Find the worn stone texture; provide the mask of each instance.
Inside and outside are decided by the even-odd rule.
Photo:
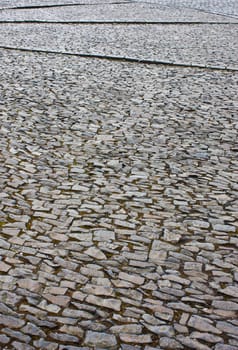
[[[55,350],[150,350],[159,349],[232,350],[238,348],[237,298],[238,286],[237,260],[238,206],[238,164],[237,153],[238,115],[237,92],[238,72],[226,70],[225,66],[237,68],[237,5],[234,1],[162,0],[149,3],[120,1],[116,3],[86,0],[84,5],[76,4],[76,0],[0,0],[0,45],[60,51],[119,55],[152,59],[164,58],[171,62],[185,64],[189,67],[159,65],[68,56],[55,53],[23,52],[1,48],[0,85],[0,348],[22,350],[42,349]],[[66,23],[2,23],[10,20],[62,21]],[[75,20],[120,21],[120,23],[68,24]],[[218,69],[191,67],[195,63],[208,66],[217,65]],[[172,22],[148,25],[148,21]],[[137,20],[143,23],[128,23]]]

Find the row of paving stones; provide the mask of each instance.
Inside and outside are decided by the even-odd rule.
[[[111,4],[113,3],[103,4],[98,3],[96,6],[89,5],[81,6],[73,6],[65,7],[63,11],[61,7],[57,7],[40,9],[27,9],[5,10],[0,12],[0,20],[24,20],[65,21],[65,22],[70,21],[88,20],[115,21],[134,21],[138,20],[146,22],[150,21],[187,22],[191,21],[196,22],[237,22],[238,19],[232,18],[228,18],[224,16],[200,12],[195,10],[180,8],[169,8],[171,7],[156,4],[130,3],[124,2],[126,3]]]
[[[238,206],[237,195],[238,164],[236,140],[238,131],[237,114],[237,74],[151,66],[80,59],[58,55],[18,53],[1,50],[1,105],[0,226],[1,230],[0,249],[0,339],[3,349],[31,350],[36,349],[86,350],[91,349],[153,350],[158,349],[234,350],[238,348],[237,295],[238,290],[237,255]]]
[[[62,6],[62,5],[83,4],[89,4],[106,3],[115,2],[112,0],[62,0],[44,0],[44,2],[41,1],[43,0],[0,0],[0,9],[12,8],[16,8],[36,6],[44,7],[45,6],[58,5]],[[125,1],[127,0],[116,0],[117,4]]]
[[[178,63],[208,65],[223,67],[238,68],[237,60],[238,54],[238,26],[232,24],[194,25],[191,26],[185,25],[176,26],[172,25],[135,25],[125,26],[105,24],[106,25],[75,25],[47,24],[2,24],[0,35],[0,46],[9,46],[22,48],[45,50],[52,50],[65,52],[91,54],[133,57],[139,59],[162,60]]]

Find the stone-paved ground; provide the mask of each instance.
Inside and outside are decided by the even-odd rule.
[[[219,0],[144,0],[142,1],[145,2],[154,3],[166,5],[173,8],[175,7],[180,8],[186,8],[195,9],[201,11],[220,14],[228,16],[233,16],[238,17],[238,2],[235,0],[225,0],[227,1]],[[137,0],[139,2],[143,0],[141,0]]]
[[[2,50],[1,55],[1,102],[1,258],[1,342],[7,344],[3,349],[74,349],[86,346],[99,348],[132,349],[125,344],[151,344],[152,348],[173,349],[234,349],[238,347],[237,300],[237,243],[238,213],[237,190],[238,169],[237,150],[237,74],[112,63],[49,55],[19,54]]]
[[[121,56],[131,57],[141,59],[145,59],[164,60],[170,62],[192,64],[209,65],[223,67],[227,66],[238,69],[238,26],[235,24],[191,25],[134,25],[126,26],[106,24],[100,25],[72,25],[50,24],[1,24],[0,45],[37,49],[52,50],[66,52]]]
[[[29,9],[8,9],[0,11],[0,20],[23,20],[66,21],[90,21],[94,20],[109,21],[134,21],[138,20],[143,21],[150,21],[187,22],[191,21],[196,22],[238,22],[238,19],[224,16],[200,12],[192,9],[176,8],[155,4],[145,3],[121,3],[116,4],[114,3],[100,4],[100,3],[96,6],[89,5],[81,6],[74,6],[64,7],[63,12],[61,7]]]
[[[39,6],[60,5],[84,4],[109,3],[113,2],[120,3],[127,1],[125,0],[115,0],[117,1],[111,0],[61,0],[0,0],[0,9],[13,8],[29,7],[34,6],[32,7]]]
[[[1,50],[0,81],[0,233],[0,349],[22,350],[46,349],[51,350],[88,350],[93,349],[148,350],[163,349],[238,350],[237,294],[238,290],[238,222],[237,93],[238,73],[104,61],[57,55]],[[15,35],[23,41],[22,26],[16,25]],[[229,51],[223,41],[221,49]]]

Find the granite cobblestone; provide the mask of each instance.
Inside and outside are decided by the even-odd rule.
[[[237,256],[238,211],[237,190],[238,169],[237,148],[238,125],[237,116],[237,72],[151,65],[80,58],[54,54],[12,51],[0,49],[1,62],[0,129],[0,349],[23,350],[43,349],[54,350],[89,350],[93,349],[144,350],[162,349],[231,350],[238,349],[237,294],[238,289]],[[228,65],[234,63],[229,46],[223,42],[236,31],[234,26],[227,31],[223,24],[216,24],[224,36],[219,49],[226,57]],[[26,43],[24,31],[31,27],[10,25],[19,45]],[[138,10],[137,15],[151,13],[152,4],[128,3],[126,7]],[[138,44],[142,49],[147,31],[138,25],[133,38],[144,38]],[[223,3],[225,16],[231,3],[217,0],[220,12]],[[38,38],[34,30],[29,35],[35,45],[44,31],[44,25]],[[60,15],[60,7],[40,15]],[[193,0],[184,0],[181,6],[194,8]],[[49,25],[49,30],[55,29],[55,38],[64,32]],[[111,5],[107,4],[103,13],[109,18]],[[26,1],[18,2],[19,6],[42,3]],[[78,16],[72,9],[65,12],[65,16]],[[9,0],[0,0],[0,7],[9,6]],[[91,15],[101,16],[102,5]],[[211,11],[212,1],[205,1],[207,8],[207,12]],[[56,45],[60,46],[67,36],[63,35]],[[196,10],[186,11],[183,16],[195,14]],[[116,3],[112,15],[123,5]],[[206,62],[209,57],[204,52],[200,54]],[[1,33],[2,40],[6,42],[6,33]],[[174,0],[174,12],[179,12]],[[8,15],[18,12],[7,10]],[[29,16],[36,12],[29,10]],[[196,51],[188,49],[191,55]]]

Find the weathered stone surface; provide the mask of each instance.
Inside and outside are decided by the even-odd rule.
[[[200,339],[209,343],[216,343],[223,342],[223,339],[219,336],[214,335],[210,333],[198,332],[194,331],[196,332],[192,332],[190,336],[192,337],[190,338]]]
[[[0,11],[1,30],[0,35],[1,74],[0,119],[0,282],[0,347],[12,349],[85,350],[95,349],[148,350],[189,349],[202,350],[237,347],[237,244],[238,212],[237,141],[238,137],[237,112],[237,25],[238,5],[237,1],[161,0],[155,4],[120,1],[116,4],[87,0],[83,7],[74,0],[35,1],[31,8],[22,0],[0,1],[0,8],[17,7]],[[135,57],[137,61],[99,59],[98,55]],[[172,65],[144,64],[141,59],[173,61]],[[73,56],[77,53],[87,54],[84,58]],[[3,48],[11,44],[12,50]]]
[[[93,319],[94,317],[95,316],[91,313],[83,310],[77,310],[69,308],[65,308],[62,314],[62,315],[66,317],[75,318],[80,319],[78,318]]]
[[[80,338],[82,338],[84,334],[84,332],[82,328],[75,326],[65,325],[60,328],[60,331],[65,333],[74,335]]]
[[[113,288],[105,286],[87,284],[87,286],[83,288],[82,289],[83,292],[87,294],[101,295],[108,296],[115,296],[115,292],[114,292]]]
[[[58,348],[58,344],[53,342],[46,341],[43,339],[39,339],[41,340],[34,341],[33,343],[35,347],[43,350],[56,350]]]
[[[217,344],[214,349],[215,350],[237,350],[237,346],[234,346],[226,344]]]
[[[99,348],[109,348],[107,349],[115,348],[115,347],[117,344],[116,337],[113,335],[108,334],[104,333],[95,332],[91,331],[88,331],[86,334],[85,341],[85,345],[91,346]]]
[[[236,230],[237,229],[233,226],[231,225],[225,225],[217,224],[213,226],[214,229],[218,231],[227,232],[235,232]]]
[[[67,292],[67,288],[57,287],[47,287],[44,289],[44,293],[46,293],[56,295],[63,295]]]
[[[25,343],[29,343],[31,341],[31,337],[28,335],[22,333],[22,331],[18,331],[8,328],[3,328],[2,332],[5,332],[3,333],[7,335],[12,339],[16,339],[20,341]]]
[[[112,298],[105,299],[98,297],[97,297],[93,295],[89,295],[86,299],[87,302],[94,305],[102,306],[106,308],[112,309],[116,311],[120,311],[121,305],[121,301],[116,299],[112,299]]]
[[[228,322],[222,321],[218,321],[216,325],[217,328],[221,331],[229,334],[233,334],[237,336],[238,334],[238,326],[234,326],[234,325]]]
[[[216,334],[221,334],[221,331],[214,326],[212,324],[210,320],[208,319],[197,316],[194,315],[193,317],[192,315],[188,322],[188,326],[192,327],[200,331],[207,332],[205,331]]]
[[[68,342],[73,343],[77,343],[79,342],[79,338],[75,336],[66,334],[64,333],[54,333],[52,332],[49,334],[51,338],[59,342],[64,342],[62,343]]]
[[[0,324],[3,326],[10,327],[8,328],[13,328],[13,329],[22,327],[25,323],[25,321],[19,318],[11,316],[4,315],[0,315]]]
[[[210,348],[210,347],[201,343],[196,340],[189,338],[191,337],[178,336],[177,338],[180,343],[186,347],[190,349],[201,350],[209,350]]]
[[[166,260],[167,256],[167,252],[162,250],[151,250],[149,256],[149,260],[155,263],[165,262],[164,261]]]
[[[4,239],[0,239],[0,248],[3,249],[1,248],[5,249],[9,249],[10,248],[10,244],[5,240]]]
[[[122,272],[119,273],[119,278],[123,280],[124,280],[140,285],[144,283],[145,279],[142,277],[138,275],[133,275]]]
[[[220,292],[229,296],[233,296],[231,297],[238,295],[238,287],[233,286],[229,286],[225,288],[220,290]]]
[[[34,347],[28,344],[23,343],[16,341],[15,340],[12,344],[13,348],[17,350],[34,350]]]
[[[155,326],[149,325],[145,323],[142,324],[147,328],[147,329],[153,333],[158,334],[156,335],[162,336],[173,337],[174,333],[174,330],[172,326],[163,325]]]
[[[40,329],[40,328],[35,325],[31,323],[27,323],[22,329],[21,327],[21,331],[24,333],[37,336],[44,337],[46,336],[45,332]]]
[[[38,281],[32,280],[28,278],[24,278],[26,279],[20,279],[18,282],[19,287],[25,289],[27,289],[33,292],[37,292],[36,293],[40,291],[41,289],[41,285]]]
[[[142,332],[142,327],[141,325],[133,324],[126,324],[128,325],[115,326],[111,327],[110,330],[112,333],[119,334],[123,333],[136,334],[141,334]]]
[[[10,342],[10,338],[3,334],[1,335],[0,336],[0,344],[8,344]]]
[[[85,253],[94,258],[100,260],[106,259],[106,257],[104,253],[99,249],[95,247],[90,247],[89,249],[85,251]]]
[[[11,265],[4,263],[6,262],[0,261],[0,271],[4,272],[8,272],[10,270],[11,266]]]
[[[125,334],[122,333],[118,336],[120,336],[121,341],[129,343],[143,344],[147,344],[152,342],[152,338],[150,334],[142,335]]]
[[[54,304],[65,307],[69,304],[71,299],[69,298],[71,297],[59,295],[58,296],[49,294],[43,294],[43,297],[49,301],[53,304]]]
[[[238,303],[237,303],[230,301],[222,301],[216,300],[212,302],[212,306],[215,308],[221,309],[224,310],[233,311],[237,311],[238,309]]]
[[[160,340],[160,344],[161,348],[169,348],[177,350],[178,349],[183,349],[182,343],[181,345],[179,342],[172,338],[168,337],[161,337]]]

